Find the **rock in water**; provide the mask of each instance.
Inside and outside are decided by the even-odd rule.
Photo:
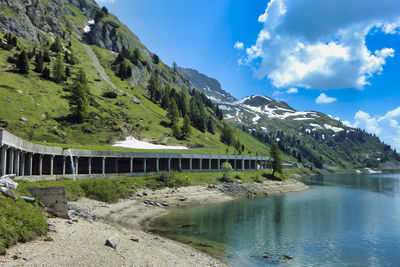
[[[118,235],[116,234],[112,236],[107,239],[105,245],[113,248],[114,248],[115,250],[118,245],[120,241]]]

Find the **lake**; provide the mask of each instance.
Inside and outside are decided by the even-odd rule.
[[[301,265],[314,266],[398,266],[400,262],[400,174],[332,174],[301,178],[301,181],[310,186],[310,190],[282,195],[251,199],[243,199],[211,205],[175,208],[166,216],[155,220],[151,225],[157,229],[157,233],[192,245],[199,249],[207,252],[233,266],[257,266],[274,265],[297,266]]]

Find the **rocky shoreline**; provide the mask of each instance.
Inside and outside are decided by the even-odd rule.
[[[9,249],[7,255],[0,257],[0,266],[69,266],[73,265],[94,266],[226,266],[225,264],[205,254],[183,244],[151,234],[146,231],[148,223],[153,219],[168,213],[168,207],[187,205],[201,205],[226,201],[242,197],[248,197],[265,196],[307,190],[307,186],[300,182],[290,179],[285,181],[266,181],[262,183],[236,183],[217,185],[194,186],[177,188],[168,188],[157,190],[139,189],[136,196],[118,202],[114,204],[109,204],[89,199],[81,199],[75,202],[68,203],[69,212],[71,219],[67,220],[56,218],[49,218],[48,222],[52,230],[49,235],[53,241],[48,242],[44,237],[25,244],[20,244]],[[109,240],[108,247],[104,244]],[[115,249],[109,244],[115,244]]]

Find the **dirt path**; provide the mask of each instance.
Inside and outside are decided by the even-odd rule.
[[[109,77],[106,73],[104,69],[101,65],[96,55],[90,46],[86,44],[83,44],[86,50],[88,55],[91,59],[93,63],[93,65],[98,72],[101,78],[109,85],[110,85],[113,90],[116,90],[120,92],[121,93],[123,93],[124,92],[120,89],[114,84],[112,82]]]

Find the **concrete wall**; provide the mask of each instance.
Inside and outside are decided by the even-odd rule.
[[[69,217],[67,207],[67,203],[66,192],[65,187],[47,187],[43,188],[28,188],[28,191],[34,196],[40,200],[47,208],[47,212],[48,212],[58,217],[64,218],[68,219]]]
[[[265,169],[269,158],[264,156],[234,155],[201,154],[181,153],[132,152],[101,151],[91,150],[69,149],[32,144],[1,129],[0,134],[0,175],[15,173],[18,176],[31,180],[44,179],[75,178],[80,178],[120,176],[131,176],[142,175],[149,172],[153,173],[161,171],[219,171],[223,162],[229,162],[236,171],[246,170]]]

